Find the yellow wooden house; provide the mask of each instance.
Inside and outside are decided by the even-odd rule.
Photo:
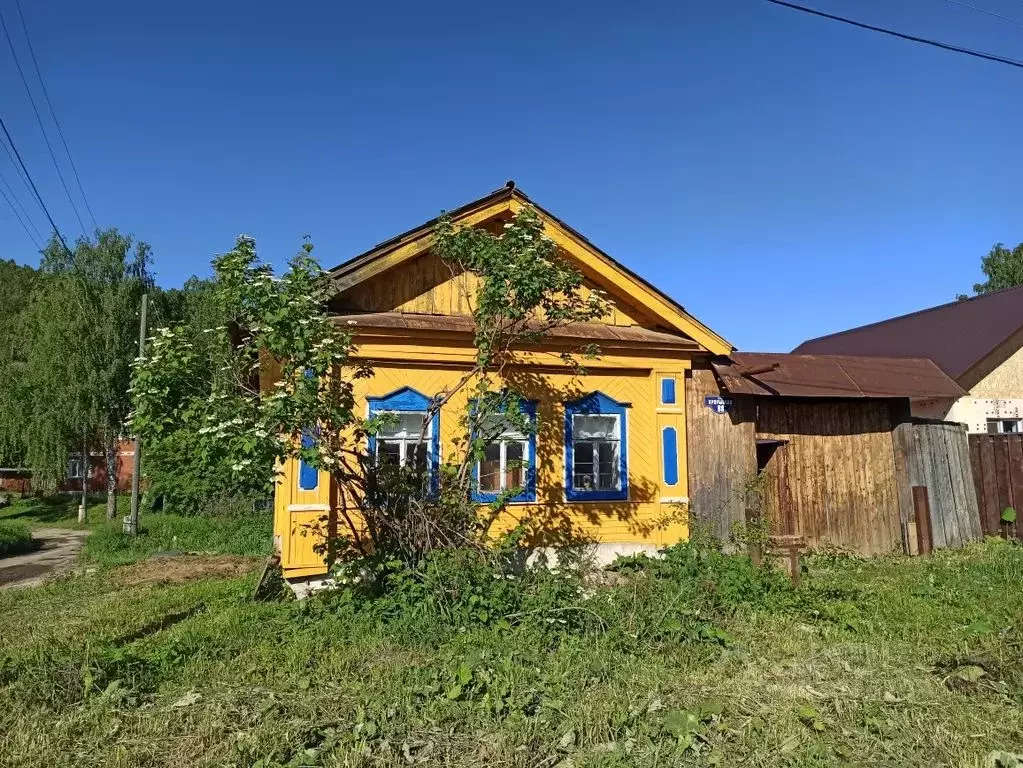
[[[495,526],[508,530],[527,517],[538,532],[536,544],[556,544],[568,537],[592,540],[599,559],[654,549],[686,538],[688,531],[678,508],[688,503],[685,389],[690,370],[732,350],[732,346],[651,284],[623,266],[510,184],[449,214],[456,226],[498,227],[527,205],[535,208],[561,255],[583,273],[588,289],[602,289],[615,307],[602,322],[565,327],[546,338],[542,347],[519,354],[505,378],[529,400],[530,414],[537,418],[535,435],[504,434],[487,450],[487,467],[479,467],[474,493],[482,505],[507,486],[524,489],[507,506]],[[371,454],[387,453],[392,461],[419,461],[434,474],[458,437],[459,419],[467,403],[455,396],[432,421],[419,457],[411,455],[430,401],[453,386],[474,360],[473,327],[469,306],[474,276],[455,273],[430,251],[435,221],[428,221],[330,270],[339,291],[329,307],[339,321],[354,330],[358,357],[371,362],[375,375],[357,381],[357,396],[367,415],[394,411],[399,419],[364,446]],[[321,547],[309,529],[333,512],[338,497],[328,475],[294,458],[285,463],[276,488],[274,533],[287,579],[317,578],[328,571]],[[599,359],[585,361],[585,374],[576,375],[559,356],[595,342],[600,347]]]

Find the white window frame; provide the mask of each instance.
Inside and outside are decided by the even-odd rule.
[[[68,459],[68,471],[67,478],[73,480],[79,480],[84,478],[82,458],[79,456],[73,456]]]
[[[399,467],[405,467],[408,455],[408,449],[411,445],[413,449],[421,443],[426,447],[427,464],[426,471],[430,470],[433,460],[433,422],[427,411],[391,410],[377,411],[378,415],[389,414],[400,416],[414,415],[419,416],[426,425],[425,432],[421,431],[414,438],[409,436],[401,437],[382,437],[379,432],[375,437],[375,453],[374,460],[377,466],[380,466],[379,459],[381,445],[385,443],[399,445]]]
[[[572,417],[573,440],[570,449],[573,453],[573,473],[572,482],[574,490],[589,493],[622,491],[621,460],[623,421],[622,415],[618,413],[574,413]],[[611,418],[615,419],[614,438],[577,438],[576,419],[594,417]],[[593,483],[593,488],[580,488],[575,483],[575,476],[577,472],[574,459],[576,444],[590,443],[593,451],[591,479]],[[598,443],[611,443],[614,448],[612,460],[613,476],[617,480],[613,487],[600,487],[599,456]]]
[[[481,485],[483,459],[477,461],[476,470],[476,493],[482,495],[490,495],[502,493],[509,490],[506,483],[507,467],[507,446],[511,443],[518,443],[522,449],[522,457],[520,461],[523,478],[523,483],[518,488],[525,489],[528,484],[528,474],[532,459],[529,439],[520,432],[513,429],[507,429],[487,442],[487,448],[496,443],[500,445],[499,474],[499,490],[484,490]]]
[[[986,422],[990,431],[990,426],[993,422],[996,426],[996,430],[993,434],[1019,434],[1023,433],[1023,419],[1012,417],[1007,418],[997,417],[988,417]],[[1017,428],[1013,431],[1006,431],[1004,428],[1006,422],[1014,422]]]

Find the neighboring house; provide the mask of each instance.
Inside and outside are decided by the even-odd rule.
[[[688,501],[687,429],[685,409],[686,372],[732,350],[732,346],[689,314],[682,306],[590,243],[587,239],[509,185],[450,213],[455,225],[498,226],[529,204],[536,209],[563,257],[582,271],[588,288],[604,290],[616,308],[604,321],[559,329],[534,350],[524,352],[506,379],[527,397],[539,423],[535,437],[507,433],[492,445],[487,466],[477,468],[476,498],[483,506],[503,487],[524,485],[524,492],[510,502],[495,527],[507,531],[526,516],[540,524],[538,545],[584,536],[598,543],[598,557],[609,559],[616,554],[654,549],[687,537],[687,524],[672,513]],[[465,296],[474,288],[470,274],[453,274],[430,249],[434,220],[391,239],[329,272],[340,291],[329,305],[338,322],[354,330],[358,358],[372,362],[374,376],[355,381],[359,407],[366,414],[394,412],[405,417],[364,446],[370,453],[403,463],[417,462],[436,479],[441,460],[453,454],[467,394],[453,398],[428,425],[428,441],[419,453],[412,451],[431,400],[453,387],[474,360],[473,324]],[[275,495],[275,537],[287,578],[315,577],[327,571],[316,537],[307,533],[321,518],[334,516],[337,494],[326,474],[293,459],[286,462]],[[601,357],[586,361],[586,375],[575,375],[560,362],[559,354],[596,342]],[[523,475],[513,467],[520,456]]]
[[[1023,433],[1023,290],[1021,286],[950,303],[804,342],[793,351],[798,354],[861,355],[888,357],[930,358],[968,393],[959,398],[913,398],[912,416],[965,423],[971,433]]]
[[[115,488],[118,492],[130,492],[135,460],[134,441],[121,439],[118,443],[116,455]],[[105,454],[101,451],[93,451],[88,455],[88,493],[107,493],[107,471]],[[58,486],[59,491],[72,493],[81,491],[82,478],[85,467],[81,452],[70,454],[65,478]]]

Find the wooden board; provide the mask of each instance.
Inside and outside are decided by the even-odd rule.
[[[685,387],[690,509],[697,523],[707,527],[724,543],[730,542],[732,524],[745,521],[746,505],[745,492],[748,484],[756,477],[756,457],[752,418],[752,404],[748,398],[736,398],[730,413],[718,414],[705,405],[704,398],[709,395],[718,396],[722,395],[712,370],[695,368],[686,379]]]
[[[866,554],[902,551],[902,528],[889,405],[888,401],[806,401],[764,398],[758,402],[757,437],[788,440],[784,449],[778,452],[776,465],[769,469],[786,477],[789,498],[772,500],[781,509],[777,520],[784,523],[785,532],[803,535],[811,547],[832,545]]]

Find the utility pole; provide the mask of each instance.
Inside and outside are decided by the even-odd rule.
[[[128,531],[133,536],[138,534],[139,497],[142,454],[142,444],[137,432],[134,439],[134,463],[132,479],[131,504]],[[148,294],[144,293],[142,296],[140,318],[139,343],[139,359],[145,359],[145,347],[147,316]]]
[[[83,431],[82,451],[80,464],[81,482],[81,501],[78,510],[78,522],[83,525],[87,520],[87,496],[89,473],[89,464],[90,458],[88,448],[88,441],[87,432]]]

